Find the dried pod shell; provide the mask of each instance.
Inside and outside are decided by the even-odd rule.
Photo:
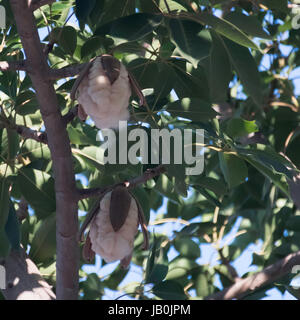
[[[88,233],[86,240],[86,241],[83,247],[83,253],[82,253],[84,260],[88,261],[89,262],[93,261],[94,257],[95,257],[95,253],[92,249],[92,246],[89,234]]]
[[[129,114],[127,109],[131,93],[131,89],[138,95],[140,107],[146,104],[145,98],[137,82],[131,73],[127,71],[123,64],[111,55],[105,54],[91,59],[80,73],[75,82],[72,88],[71,95],[71,99],[75,100],[77,96],[81,111],[79,115],[81,120],[85,120],[87,114],[91,117],[98,128],[118,127],[118,120],[128,120]],[[111,119],[109,122],[107,119],[110,115]]]
[[[142,208],[135,196],[129,192],[125,185],[119,185],[115,187],[107,189],[89,212],[81,227],[79,234],[79,240],[83,241],[83,234],[90,224],[90,230],[87,236],[86,241],[83,247],[83,256],[85,260],[92,261],[96,252],[108,262],[117,260],[121,260],[121,267],[127,268],[131,260],[133,248],[133,241],[140,223],[144,238],[143,250],[148,249],[149,245],[148,231]]]
[[[104,56],[97,57],[91,62],[86,67],[79,76],[73,87],[71,96],[73,99],[77,91],[77,99],[85,113],[91,117],[95,124],[99,129],[108,128],[118,128],[120,120],[129,120],[129,110],[128,112],[129,99],[131,95],[131,88],[128,73],[124,65],[118,60],[112,56],[108,55],[102,55]]]
[[[126,220],[128,216],[129,210],[131,205],[132,197],[125,186],[119,186],[115,188],[114,189],[111,194],[110,209],[110,220],[113,228],[116,233],[121,227],[122,227]]]
[[[105,194],[100,203],[100,209],[91,222],[89,234],[93,251],[101,256],[106,262],[110,262],[118,260],[122,260],[132,255],[134,238],[138,230],[139,219],[138,218],[138,207],[135,199],[130,196],[130,205],[126,219],[120,228],[116,232],[114,229],[111,222],[110,213],[110,207],[112,203],[112,191]]]

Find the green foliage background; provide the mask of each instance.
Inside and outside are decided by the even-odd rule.
[[[293,179],[300,164],[299,139],[299,98],[289,74],[300,66],[300,32],[291,28],[292,13],[286,0],[234,1],[231,10],[225,10],[230,1],[206,0],[185,1],[181,0],[79,0],[75,1],[58,1],[35,12],[36,23],[40,30],[48,29],[49,35],[42,42],[54,41],[55,45],[49,56],[50,67],[57,68],[89,61],[92,57],[105,53],[112,54],[123,62],[139,83],[147,99],[148,107],[139,107],[133,95],[130,107],[132,119],[129,131],[145,122],[152,128],[205,129],[205,172],[198,176],[184,176],[184,166],[170,165],[167,173],[136,189],[135,193],[149,219],[150,209],[155,211],[162,206],[164,197],[168,199],[164,214],[156,217],[156,224],[177,218],[188,222],[197,217],[202,220],[174,231],[171,237],[160,234],[151,235],[151,249],[145,252],[141,251],[142,237],[137,236],[132,264],[143,267],[143,281],[120,288],[120,284],[128,272],[117,267],[107,278],[101,279],[95,274],[87,274],[81,269],[80,295],[81,299],[101,299],[105,288],[126,293],[136,298],[187,299],[196,291],[196,298],[201,299],[217,291],[215,280],[218,275],[224,288],[235,282],[224,262],[233,261],[241,255],[249,245],[259,241],[263,243],[260,254],[254,253],[252,264],[260,270],[292,252],[298,251],[300,244],[300,212],[295,205],[300,193],[299,182]],[[6,121],[39,130],[44,126],[29,76],[21,72],[5,72],[0,75],[1,104],[0,125],[0,256],[5,256],[21,243],[47,280],[55,287],[55,193],[51,159],[48,147],[33,140],[24,140],[13,130],[2,124]],[[96,156],[100,142],[96,141],[97,129],[90,124],[74,119],[68,128],[76,174],[85,176],[89,187],[103,186],[142,174],[148,165],[104,165]],[[0,2],[7,10],[7,27],[1,34],[0,60],[23,60],[22,47],[8,1]],[[74,79],[56,82],[56,91],[62,114],[66,114],[72,105],[69,95]],[[196,261],[201,255],[199,245],[208,242],[221,254],[218,265],[201,265]],[[290,291],[291,275],[246,297],[248,299],[259,299],[273,286],[282,292]],[[29,203],[32,214],[19,224],[15,215],[21,197]],[[225,244],[221,241],[232,229],[238,218],[243,218],[237,234],[233,242]],[[64,24],[74,9],[79,22],[78,26]],[[95,200],[84,200],[79,203],[80,210],[87,212]],[[168,262],[167,253],[174,247],[179,255]],[[286,151],[289,160],[279,154]],[[287,138],[293,132],[292,138],[287,145]],[[289,45],[289,53],[282,49]],[[263,66],[268,61],[268,69]],[[78,187],[83,187],[78,179]]]

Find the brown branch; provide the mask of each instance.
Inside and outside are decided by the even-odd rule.
[[[1,290],[6,300],[55,300],[55,295],[49,285],[42,277],[38,269],[34,263],[29,259],[24,250],[20,248],[20,252],[12,251],[10,254],[4,261],[0,262],[0,264],[4,266],[5,270],[6,282],[6,289]]]
[[[141,184],[142,184],[155,177],[158,176],[166,171],[165,167],[161,165],[160,165],[156,167],[155,168],[146,170],[141,176],[133,178],[133,179],[112,185],[104,187],[97,188],[83,189],[79,189],[78,192],[79,199],[84,199],[92,197],[99,197],[105,192],[112,190],[117,186],[121,185],[125,185],[129,190],[134,188]]]
[[[19,207],[17,211],[16,210],[16,214],[17,216],[19,221],[21,222],[29,216],[28,209],[28,203],[26,199],[22,196],[20,201],[19,203]]]
[[[27,138],[35,140],[38,142],[45,144],[47,144],[48,143],[47,138],[47,136],[45,132],[41,132],[39,131],[33,130],[25,126],[19,125],[15,125],[14,128],[17,132],[19,134],[24,138],[27,139]]]
[[[223,290],[209,296],[204,299],[209,300],[222,300],[241,299],[246,295],[257,290],[266,285],[272,283],[278,279],[282,277],[291,273],[292,269],[295,265],[300,265],[300,251],[289,255],[264,269],[264,270],[246,278],[238,281],[231,286]]]
[[[27,70],[26,65],[26,61],[24,60],[20,61],[0,61],[0,71],[13,71],[20,70],[25,71]]]
[[[82,64],[72,65],[59,69],[51,69],[49,72],[49,79],[52,80],[57,80],[63,78],[73,77],[80,73],[84,68],[87,64],[88,63],[84,63]]]
[[[29,7],[32,11],[36,10],[45,5],[50,5],[56,1],[57,0],[29,0]]]
[[[240,277],[239,277],[237,272],[235,268],[231,265],[229,260],[224,256],[223,252],[223,248],[217,251],[219,252],[222,264],[223,265],[226,267],[229,274],[233,283],[234,282],[240,281]]]
[[[42,132],[34,130],[22,125],[17,125],[13,123],[11,123],[8,119],[4,119],[2,116],[0,119],[0,123],[1,123],[8,129],[14,130],[25,139],[32,139],[38,142],[42,143],[47,144],[47,136],[45,132]]]
[[[50,71],[48,64],[41,45],[32,10],[37,5],[28,6],[28,0],[10,0],[11,6],[26,57],[26,63],[32,72],[29,74],[31,78],[47,133],[48,144],[51,154],[55,181],[56,201],[56,238],[57,254],[56,269],[57,280],[56,291],[57,299],[78,299],[78,286],[79,278],[78,274],[79,266],[79,249],[77,241],[78,223],[78,216],[77,212],[78,208],[76,193],[75,177],[73,167],[70,143],[65,124],[61,115],[58,104],[56,93],[53,85],[48,76]]]
[[[78,114],[78,105],[76,105],[76,106],[70,109],[67,114],[63,116],[63,120],[65,124],[66,125],[74,119]]]

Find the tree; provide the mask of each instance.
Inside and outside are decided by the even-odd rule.
[[[130,269],[115,268],[104,280],[94,273],[86,274],[78,240],[78,226],[84,219],[85,214],[78,216],[78,211],[89,212],[104,192],[124,182],[140,204],[148,222],[151,212],[163,209],[163,215],[156,214],[154,224],[179,223],[170,236],[150,231],[150,250],[141,251],[142,233],[136,237],[131,265],[138,266],[143,274],[142,282],[129,284],[123,291],[126,295],[140,299],[186,299],[196,297],[202,299],[261,299],[270,287],[289,292],[299,299],[299,292],[291,283],[300,264],[299,142],[299,103],[296,70],[300,65],[297,4],[286,1],[252,0],[246,1],[194,0],[89,0],[65,1],[43,0],[4,0],[0,2],[6,12],[6,27],[1,34],[0,91],[1,106],[0,119],[0,248],[1,264],[6,268],[7,286],[2,291],[4,299],[100,299],[106,288],[116,291]],[[151,129],[176,129],[181,133],[189,129],[194,140],[198,129],[204,129],[204,172],[196,175],[187,175],[187,163],[178,164],[173,157],[174,144],[170,146],[171,163],[145,164],[105,164],[98,152],[103,142],[97,138],[98,130],[91,121],[82,122],[78,117],[78,107],[69,96],[75,79],[93,57],[109,53],[121,61],[131,73],[142,91],[146,101],[143,106],[138,106],[138,97],[133,93],[129,106],[131,117],[127,129],[129,133],[140,127],[150,136]],[[252,254],[252,263],[258,270],[240,276],[232,263],[245,252],[250,244],[258,244],[260,251]],[[199,264],[201,244],[208,244],[217,254],[217,262],[213,264]],[[222,287],[215,285],[218,277]],[[172,248],[178,253],[170,256]]]

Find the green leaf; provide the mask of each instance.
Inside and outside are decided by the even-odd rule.
[[[98,275],[96,273],[92,273],[88,275],[86,280],[85,281],[80,283],[80,287],[83,291],[84,295],[83,299],[86,300],[99,300],[104,293],[104,289]]]
[[[118,287],[121,282],[125,277],[129,271],[129,269],[123,269],[122,267],[118,266],[109,276],[109,277],[104,280],[103,283],[104,286],[107,287],[112,290],[117,290]]]
[[[194,188],[206,198],[213,206],[217,206],[220,207],[222,206],[219,200],[215,197],[209,192],[200,186],[195,186],[194,184]]]
[[[150,33],[158,27],[162,21],[162,16],[145,13],[139,13],[131,15],[124,17],[122,17],[100,27],[95,31],[95,35],[108,35],[114,38],[116,44],[119,45],[125,42],[140,40]]]
[[[275,172],[270,168],[266,166],[251,156],[247,156],[243,155],[240,154],[240,157],[244,159],[254,167],[261,173],[266,177],[272,181],[286,196],[289,196],[288,187],[287,183],[284,181],[282,181],[282,175]]]
[[[37,111],[39,106],[34,92],[33,92],[29,90],[27,91],[22,92],[17,96],[16,100],[15,109],[16,107],[16,112],[21,115],[33,114],[34,113]]]
[[[174,89],[179,98],[191,97],[195,98],[199,98],[205,101],[210,102],[210,90],[207,75],[203,67],[199,63],[197,69],[193,68],[191,64],[183,60],[175,59],[173,58],[169,60],[169,65],[173,68],[173,73],[172,77],[174,80]]]
[[[18,133],[14,130],[8,129],[3,129],[2,132],[2,136],[0,130],[0,145],[1,157],[5,158],[8,162],[12,161],[15,157],[17,154],[19,150],[19,137]]]
[[[246,33],[254,37],[257,37],[271,40],[272,38],[263,28],[261,24],[258,19],[254,16],[250,15],[246,15],[242,13],[236,11],[232,12],[231,12],[225,16],[225,19]]]
[[[249,37],[243,32],[238,28],[230,22],[207,13],[199,13],[201,14],[194,15],[190,15],[190,18],[194,20],[198,21],[211,27],[217,32],[222,35],[231,40],[247,48],[251,48],[256,50],[260,50],[259,49],[255,43],[251,41]]]
[[[199,61],[209,55],[211,44],[211,38],[209,33],[207,30],[203,30],[203,28],[200,24],[193,21],[188,20],[174,19],[169,19],[169,27],[171,35],[171,38],[181,56],[193,64],[194,67],[196,68]]]
[[[258,144],[249,149],[237,148],[238,154],[247,156],[247,160],[250,158],[254,159],[260,163],[268,169],[270,169],[275,172],[282,174],[291,179],[293,179],[295,171],[294,171],[293,166],[289,161],[279,154],[269,146],[261,144]]]
[[[30,168],[25,167],[20,169],[17,177],[17,181],[20,188],[22,194],[32,207],[37,210],[49,213],[50,212],[54,212],[56,208],[55,196],[54,185],[54,179],[48,174],[42,171]]]
[[[148,283],[158,283],[164,280],[168,272],[168,259],[167,257],[165,248],[161,248],[161,239],[157,239],[154,234],[154,239],[151,251],[148,259],[147,262],[145,278],[145,282]]]
[[[187,192],[188,186],[185,180],[186,178],[185,170],[186,170],[185,166],[182,164],[174,164],[174,157],[173,159],[174,151],[173,146],[171,146],[170,155],[170,164],[166,165],[165,166],[167,170],[167,174],[172,182],[173,182],[174,187],[176,192],[184,197],[187,197]],[[184,157],[184,155],[182,155],[182,160]]]
[[[166,278],[167,280],[171,280],[179,278],[183,276],[185,276],[190,273],[192,269],[198,266],[198,265],[194,260],[188,259],[184,257],[175,258],[175,259],[169,263],[169,271]]]
[[[54,256],[56,252],[56,218],[55,213],[42,220],[37,230],[34,235],[30,248],[29,255],[35,263],[42,263],[42,262],[46,263],[50,261]]]
[[[197,259],[200,255],[200,249],[199,245],[189,238],[185,237],[177,237],[174,241],[174,246],[176,250],[181,254],[179,255],[192,259]]]
[[[278,11],[276,10],[281,11],[285,13],[288,13],[289,8],[288,7],[288,1],[286,0],[262,0],[262,4],[266,5],[268,8]],[[295,1],[294,1],[295,3],[297,2]]]
[[[101,170],[99,171],[104,172],[104,162],[101,161],[101,154],[99,154],[99,147],[91,146],[89,146],[82,149],[78,149],[72,148],[72,153],[77,156],[79,157],[91,168]]]
[[[65,26],[62,30],[62,32],[59,39],[59,44],[67,54],[73,55],[77,45],[77,33],[75,29],[73,27],[69,26]]]
[[[164,280],[168,272],[168,265],[164,264],[156,263],[153,267],[151,272],[148,278],[146,283],[153,283],[155,284],[160,282]]]
[[[130,192],[135,196],[135,197],[139,203],[142,208],[146,222],[148,223],[150,218],[150,209],[151,209],[149,205],[149,195],[145,189],[143,187],[139,186],[135,188]]]
[[[300,230],[300,216],[293,216],[289,218],[286,223],[286,228],[290,230],[293,230],[299,232]]]
[[[184,98],[167,104],[166,109],[173,116],[177,117],[181,117],[191,119],[194,121],[205,121],[213,118],[218,114],[213,108],[212,110],[211,104],[207,102],[197,98]]]
[[[9,184],[7,180],[7,179],[0,177],[0,230],[4,230],[9,212],[10,201],[9,194]]]
[[[90,145],[94,143],[92,139],[90,139],[87,135],[83,133],[83,131],[77,128],[71,127],[73,126],[68,126],[68,128],[67,129],[70,140],[71,143],[81,145]]]
[[[256,121],[248,121],[241,118],[234,118],[229,120],[227,124],[226,133],[233,138],[239,138],[247,135],[251,133],[259,131],[258,130],[258,128],[255,122]]]
[[[148,91],[152,90],[146,88],[153,88],[154,95],[157,97],[153,103],[149,101],[151,104],[158,105],[157,99],[162,98],[169,94],[173,87],[175,82],[173,74],[175,73],[170,65],[164,62],[151,61],[147,59],[141,58],[132,60],[128,65],[128,68],[138,83],[141,89],[147,89]],[[149,100],[149,96],[145,99]],[[154,78],[153,75],[157,75]]]
[[[187,299],[187,298],[182,287],[179,283],[170,280],[166,280],[154,286],[152,290],[153,294],[162,299],[169,300],[183,300]]]
[[[227,52],[224,46],[223,42],[217,34],[217,33],[211,30],[212,42],[212,48],[210,58],[210,73],[209,71],[210,88],[211,102],[222,102],[227,101],[228,91],[229,84],[232,77],[231,63]]]
[[[21,151],[22,155],[29,157],[32,161],[43,158],[45,160],[50,160],[51,156],[50,151],[48,145],[43,144],[32,139],[27,139],[23,144]]]
[[[159,245],[159,240],[155,237],[155,233],[150,253],[148,258],[147,261],[145,273],[145,278],[146,284],[149,280],[149,278],[153,270],[156,254],[158,252],[156,252]]]
[[[162,0],[155,0],[159,6],[160,9],[164,12],[168,13],[170,9],[170,11],[187,11],[185,7],[178,3],[180,1],[167,0],[168,8],[166,5],[166,1]],[[145,1],[149,2],[148,0]]]
[[[247,48],[245,48],[229,40],[224,38],[223,40],[232,64],[239,77],[244,88],[249,97],[252,97],[255,103],[259,106],[261,106],[263,98],[262,89],[262,84],[260,74],[258,70],[257,65],[253,57]]]
[[[155,190],[157,192],[164,196],[165,196],[170,199],[174,202],[177,203],[179,202],[179,198],[177,194],[174,191],[174,186],[173,184],[167,176],[168,175],[162,174],[158,179],[156,183]]]
[[[232,154],[218,153],[219,157],[220,166],[225,179],[228,184],[229,188],[233,188],[244,182],[248,175],[248,170],[245,161]]]
[[[214,192],[216,196],[220,197],[226,193],[226,187],[222,181],[210,177],[200,176],[199,177],[198,176],[194,185],[193,183],[193,186],[197,186],[198,185],[206,189],[208,189]]]
[[[208,277],[205,273],[201,272],[203,273],[199,273],[195,280],[195,284],[197,296],[202,297],[206,297],[211,293],[210,286],[208,281]]]
[[[81,58],[84,58],[90,55],[94,55],[98,52],[97,51],[103,48],[103,38],[96,36],[89,38],[83,45],[81,48]]]
[[[16,212],[14,208],[14,206],[12,202],[10,202],[9,214],[8,215],[7,221],[5,226],[5,230],[7,235],[7,237],[11,245],[11,248],[15,250],[19,250],[20,246],[20,232],[19,223]]]
[[[76,0],[76,7],[75,12],[76,16],[79,21],[84,23],[86,22],[89,15],[92,11],[93,7],[95,6],[96,0]],[[98,0],[96,1],[100,1],[102,0]]]

